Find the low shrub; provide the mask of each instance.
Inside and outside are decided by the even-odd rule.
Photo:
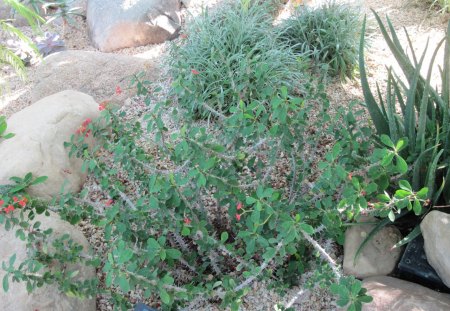
[[[358,64],[358,41],[361,28],[361,17],[358,10],[347,5],[331,2],[318,8],[312,8],[305,6],[298,6],[293,16],[284,21],[280,26],[282,42],[286,42],[298,53],[303,53],[310,56],[318,65],[324,65],[329,74],[342,77],[353,77],[356,68]]]
[[[232,107],[238,107],[240,101],[249,104],[254,101],[266,101],[272,93],[282,86],[288,86],[290,91],[295,89],[303,78],[302,70],[305,63],[288,47],[277,40],[278,35],[272,25],[272,17],[269,13],[271,4],[252,1],[230,1],[213,11],[205,11],[202,16],[188,22],[185,34],[180,35],[183,39],[170,47],[170,62],[171,72],[174,78],[174,88],[181,106],[197,112],[204,117],[213,113],[212,109],[228,116]]]

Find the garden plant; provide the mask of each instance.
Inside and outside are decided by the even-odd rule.
[[[344,275],[332,255],[334,246],[343,244],[345,226],[359,219],[363,213],[394,219],[399,210],[407,208],[419,214],[436,198],[440,198],[441,177],[447,174],[445,163],[440,161],[446,151],[442,149],[448,134],[440,123],[448,112],[448,87],[440,93],[427,87],[430,81],[420,78],[416,69],[405,63],[406,72],[412,75],[412,90],[404,103],[405,114],[411,118],[412,110],[419,104],[419,119],[433,120],[426,126],[415,129],[410,119],[392,118],[392,107],[380,108],[368,91],[363,53],[360,53],[360,66],[367,107],[373,119],[376,130],[358,120],[367,111],[354,103],[331,110],[323,85],[298,68],[304,68],[304,54],[296,54],[288,45],[280,44],[262,4],[242,1],[206,14],[188,25],[183,41],[172,46],[170,61],[173,87],[164,100],[155,100],[162,90],[136,76],[133,82],[147,109],[136,119],[129,118],[126,111],[106,102],[100,104],[101,116],[98,120],[87,119],[65,145],[70,155],[83,159],[83,170],[89,173],[91,184],[78,194],[62,193],[51,202],[44,202],[25,195],[26,187],[46,181],[44,176],[13,178],[14,185],[0,187],[0,224],[27,242],[30,256],[22,263],[16,263],[15,255],[1,265],[8,272],[2,281],[5,292],[13,281],[25,282],[29,291],[47,284],[56,284],[68,295],[83,298],[101,294],[109,296],[117,310],[126,310],[132,307],[127,297],[130,290],[141,290],[143,297],[159,301],[163,310],[177,310],[203,298],[237,310],[254,282],[263,280],[280,291],[298,283],[301,273],[309,276],[306,285],[328,287],[337,297],[337,304],[350,310],[361,310],[363,304],[371,301],[360,281]],[[52,230],[42,230],[33,217],[52,210],[74,225],[85,220],[102,231],[106,247],[101,253],[87,252],[67,236],[51,240]],[[63,268],[69,263],[80,263],[95,267],[104,273],[106,280],[76,280],[77,271]],[[427,171],[440,171],[426,174],[427,182],[414,183],[414,167],[421,154],[427,155]],[[400,99],[405,85],[391,78],[392,91],[388,100]],[[0,119],[0,135],[6,133],[6,122]],[[400,48],[395,35],[388,43]],[[291,304],[277,306],[282,310],[292,310]],[[443,81],[449,81],[448,70],[443,70]],[[87,137],[95,137],[96,144],[88,143]],[[361,45],[365,45],[363,27]],[[42,248],[48,242],[52,248]]]

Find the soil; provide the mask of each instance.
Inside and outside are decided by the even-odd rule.
[[[402,32],[401,27],[409,33],[415,51],[421,53],[428,38],[430,47],[434,46],[443,38],[450,15],[431,10],[421,1],[399,0],[348,0],[351,4],[360,7],[363,13],[367,14],[368,20],[368,33],[370,41],[366,51],[366,58],[371,86],[374,90],[377,83],[383,86],[386,78],[387,67],[392,66],[396,72],[400,73],[400,69],[395,65],[395,61],[378,29],[370,9],[376,10],[383,17],[387,14],[398,32],[401,41],[406,44],[406,37]],[[335,301],[326,289],[317,287],[310,291],[304,290],[301,286],[290,289],[282,296],[273,290],[268,290],[264,283],[254,282],[252,291],[244,298],[242,310],[274,310],[274,306],[278,303],[284,305],[290,304],[296,310],[338,310]],[[36,68],[42,60],[28,68],[28,79],[24,82],[19,79],[9,67],[0,68],[0,95],[0,115],[10,116],[31,104],[29,93],[34,83],[34,73]],[[65,26],[60,20],[50,26],[45,26],[44,30],[61,34],[67,49],[76,50],[97,50],[90,44],[86,23],[82,18],[76,18],[76,26]],[[359,79],[343,81],[331,80],[327,87],[327,91],[332,107],[336,108],[347,104],[352,101],[361,101],[363,97]],[[129,48],[114,52],[142,58],[151,58],[164,56],[168,44],[161,44],[133,48]],[[83,223],[79,226],[96,250],[101,251],[103,244],[101,232],[97,232],[89,224]],[[218,306],[202,298],[191,303],[185,310],[220,310]],[[97,310],[112,310],[112,307],[105,297],[98,296],[97,301]],[[435,69],[432,77],[433,85],[439,83],[439,71]],[[130,301],[137,302],[140,297],[139,293],[130,293]],[[123,107],[139,107],[132,100],[128,99]],[[31,36],[33,31],[28,27],[21,27],[24,33]],[[439,55],[437,65],[441,64],[443,55]],[[168,87],[169,78],[166,82],[162,81],[163,86]],[[104,277],[100,271],[98,275],[101,280]],[[198,14],[198,8],[192,14]],[[422,72],[426,73],[427,65]],[[0,40],[6,39],[0,35]],[[343,259],[339,257],[337,263]]]

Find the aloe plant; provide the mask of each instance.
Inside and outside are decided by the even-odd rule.
[[[362,86],[366,105],[377,132],[378,136],[387,135],[395,142],[400,138],[407,138],[409,148],[405,148],[402,155],[413,169],[409,171],[405,177],[411,180],[415,191],[425,186],[429,188],[428,196],[431,201],[431,206],[439,202],[446,204],[450,203],[450,183],[446,182],[450,177],[450,131],[449,116],[450,78],[450,22],[445,36],[434,49],[426,77],[422,77],[420,73],[428,48],[428,42],[420,58],[415,54],[408,34],[405,30],[411,53],[411,59],[406,53],[389,18],[387,16],[387,28],[375,11],[373,11],[382,34],[407,80],[405,84],[395,73],[392,68],[388,68],[388,74],[386,94],[384,99],[377,84],[377,95],[375,96],[369,86],[364,58],[364,52],[365,30],[366,20],[364,19],[360,43],[360,56],[359,61]],[[433,67],[438,52],[444,45],[444,60],[443,65],[440,69],[441,79],[441,89],[433,89],[430,84]]]

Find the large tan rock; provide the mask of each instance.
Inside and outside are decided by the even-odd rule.
[[[37,310],[42,311],[96,311],[96,305],[95,298],[82,300],[77,298],[70,298],[60,291],[54,284],[45,286],[38,289],[29,294],[26,289],[26,283],[21,283],[13,282],[9,278],[9,289],[6,293],[0,287],[0,310],[5,311],[33,311]],[[85,254],[89,252],[89,243],[81,232],[67,222],[62,220],[56,214],[52,213],[47,217],[42,215],[37,217],[33,222],[41,221],[41,229],[45,230],[49,228],[53,228],[53,237],[60,237],[64,234],[68,234],[77,243],[83,246]],[[0,262],[7,262],[12,255],[16,253],[15,268],[27,258],[27,251],[25,243],[15,236],[15,230],[5,231],[4,226],[0,226]],[[96,277],[95,268],[72,264],[67,267],[68,271],[80,271],[74,280],[79,281],[92,279]],[[0,280],[2,280],[6,272],[0,268]]]
[[[345,234],[343,270],[347,274],[353,275],[359,278],[363,278],[371,276],[386,275],[393,271],[401,254],[401,248],[391,249],[397,242],[401,240],[401,235],[398,229],[392,226],[385,227],[376,233],[375,235],[365,246],[355,262],[354,257],[359,247],[364,240],[376,225],[356,225],[350,227]],[[376,222],[376,219],[365,219],[361,222]]]
[[[65,91],[46,97],[8,118],[8,131],[16,135],[12,138],[0,142],[0,184],[10,184],[9,178],[13,176],[24,177],[29,171],[35,176],[48,176],[48,180],[42,184],[32,186],[28,189],[31,194],[45,199],[49,199],[60,192],[61,186],[65,183],[65,191],[78,192],[84,182],[86,175],[81,172],[82,160],[73,157],[69,158],[68,153],[63,144],[70,139],[84,121],[89,118],[93,119],[99,116],[98,105],[91,96],[75,91]]]
[[[423,220],[420,226],[424,241],[424,247],[427,259],[429,263],[435,270],[445,284],[450,288],[450,215],[439,211],[431,211]]]
[[[417,284],[390,277],[380,276],[367,278],[363,282],[363,287],[368,290],[367,295],[372,296],[374,300],[368,304],[363,304],[362,311],[443,311],[450,310],[450,295],[437,292]]]
[[[180,18],[177,14],[180,8],[180,0],[137,0],[133,1],[115,0],[103,1],[105,0],[88,0],[87,9],[87,19],[88,27],[92,43],[96,47],[101,51],[108,52],[123,48],[140,46],[150,44],[160,43],[173,38],[177,35],[180,27]]]
[[[76,90],[90,95],[98,102],[102,102],[106,100],[112,100],[118,103],[131,96],[136,94],[136,88],[128,89],[129,81],[129,77],[144,70],[145,74],[144,79],[152,81],[158,79],[160,75],[160,71],[154,60],[149,60],[137,58],[129,56],[89,51],[70,50],[52,54],[45,58],[43,63],[38,66],[35,76],[36,85],[31,92],[31,100],[34,102],[52,94],[68,89]],[[121,87],[123,93],[118,96],[115,93],[117,86]]]

